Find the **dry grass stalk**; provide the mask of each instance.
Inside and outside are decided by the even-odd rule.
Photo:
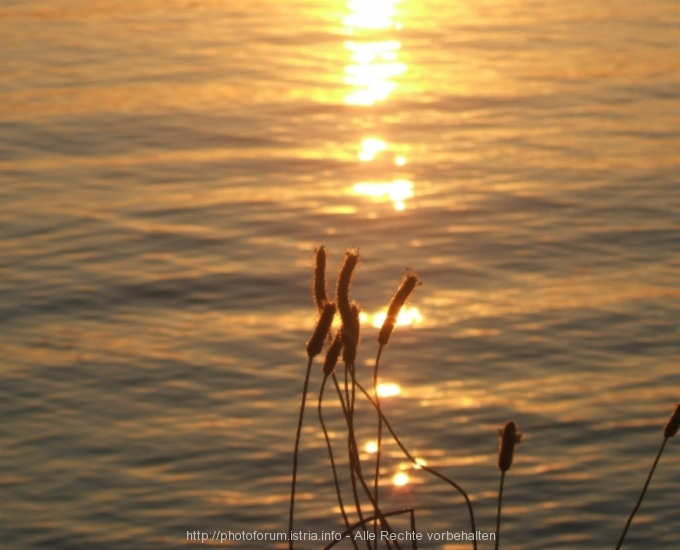
[[[310,359],[321,353],[324,342],[330,330],[331,325],[336,312],[336,308],[335,303],[330,302],[325,303],[312,336],[307,344],[307,354]]]
[[[516,423],[513,421],[508,421],[503,429],[499,429],[499,450],[498,465],[501,472],[505,472],[510,469],[513,461],[514,451],[516,444],[520,443],[522,435],[518,432]]]
[[[330,376],[334,371],[338,361],[343,345],[343,338],[342,336],[343,330],[339,330],[336,334],[327,352],[322,369],[325,377]]]
[[[336,289],[336,300],[342,323],[345,327],[351,325],[351,309],[349,297],[349,293],[353,272],[358,262],[359,254],[353,250],[350,250],[345,253],[345,259],[339,274]]]
[[[495,543],[495,550],[499,549],[500,526],[502,499],[505,473],[509,470],[513,462],[514,452],[516,444],[520,443],[522,435],[520,434],[514,421],[508,421],[503,428],[498,430],[499,436],[499,447],[498,466],[501,472],[500,485],[499,489],[497,515]]]
[[[355,364],[356,356],[360,333],[360,308],[354,301],[350,306],[349,324],[343,324],[342,331],[344,348],[343,346],[343,361],[346,365]]]
[[[408,297],[414,289],[421,281],[415,273],[408,273],[403,279],[401,285],[392,299],[389,305],[386,318],[379,332],[378,339],[380,346],[386,346],[389,341],[392,332],[396,324],[399,313],[405,302]]]
[[[640,506],[660,458],[668,439],[676,435],[680,426],[680,403],[678,403],[664,428],[664,438],[647,478],[640,495],[627,521],[616,547],[616,550],[619,550],[624,540],[628,530],[637,511]]]
[[[680,403],[677,403],[674,411],[671,415],[664,429],[664,437],[667,438],[672,437],[676,435],[680,427]]]

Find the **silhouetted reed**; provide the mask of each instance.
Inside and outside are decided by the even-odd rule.
[[[322,405],[323,396],[326,383],[329,376],[334,375],[334,371],[340,355],[343,346],[342,331],[341,329],[336,334],[327,352],[322,369],[324,376],[320,389],[318,403],[318,415],[326,443],[332,470],[338,503],[347,529],[350,529],[349,519],[346,512],[342,497],[342,493],[337,475],[337,471],[329,435],[323,418]],[[350,538],[355,549],[358,550],[358,546],[353,538]]]
[[[377,447],[374,481],[374,497],[377,503],[379,500],[379,487],[382,441],[382,420],[380,400],[378,389],[378,376],[379,364],[383,348],[387,345],[391,334],[397,322],[398,316],[406,300],[416,286],[421,283],[415,273],[407,273],[389,304],[386,316],[378,335],[378,340],[379,346],[374,364],[373,381],[373,389],[375,402],[378,414]],[[374,521],[374,534],[377,533],[377,526]]]
[[[626,523],[615,550],[619,550],[624,540],[629,527],[643,499],[652,477],[668,439],[676,435],[680,426],[680,403],[678,403],[664,428],[663,434],[664,438],[660,447],[639,497]]]
[[[351,326],[351,309],[349,295],[349,291],[352,277],[359,258],[359,253],[349,249],[345,254],[345,259],[340,271],[338,278],[336,290],[336,299],[342,323],[345,326]]]
[[[289,521],[289,534],[293,529],[296,483],[300,439],[312,362],[322,351],[326,337],[330,343],[321,369],[323,374],[318,397],[318,417],[327,447],[336,495],[345,528],[341,540],[359,528],[367,534],[367,525],[373,524],[373,541],[363,537],[367,550],[377,550],[383,542],[387,550],[402,550],[398,541],[381,540],[377,535],[377,525],[389,533],[395,533],[387,518],[409,513],[411,517],[411,529],[415,531],[415,509],[383,510],[380,505],[380,479],[382,448],[382,429],[384,424],[397,445],[412,464],[454,488],[463,498],[467,507],[472,534],[477,532],[472,502],[466,491],[455,481],[417,460],[401,441],[382,410],[378,388],[378,376],[381,357],[384,348],[389,342],[401,309],[412,292],[421,282],[415,273],[409,272],[405,275],[387,310],[386,318],[377,335],[378,347],[373,370],[371,395],[357,379],[356,365],[360,331],[360,306],[350,299],[351,280],[359,258],[358,252],[351,250],[347,251],[337,279],[335,302],[330,302],[326,293],[326,270],[327,256],[325,247],[321,246],[316,250],[313,285],[314,299],[320,316],[307,346],[308,360],[302,395],[294,450]],[[354,511],[349,499],[343,499],[343,489],[338,472],[338,464],[323,415],[324,392],[330,376],[341,407],[343,420],[347,430],[346,440],[349,475]],[[356,437],[355,420],[357,392],[377,413],[377,445],[372,487],[367,483],[362,469]],[[509,421],[499,431],[498,467],[500,471],[495,538],[495,550],[499,548],[502,503],[505,475],[512,465],[516,446],[523,439],[515,422]],[[637,502],[623,530],[615,550],[620,549],[633,518],[641,503],[668,439],[676,435],[680,428],[680,403],[678,403],[663,430],[664,438]],[[336,311],[340,314],[342,323],[335,335],[331,335],[331,327]],[[343,384],[337,379],[336,367],[341,356],[344,367]],[[354,550],[360,550],[356,540],[350,536]],[[477,539],[471,538],[473,550],[477,550]],[[340,541],[334,541],[324,549],[329,550]],[[292,536],[288,547],[293,550]],[[417,543],[413,541],[412,548],[417,549]]]
[[[415,273],[408,273],[403,279],[401,284],[396,293],[390,302],[385,320],[379,332],[378,339],[379,346],[383,347],[388,344],[391,334],[397,322],[399,313],[409,295],[417,285],[421,284],[421,282]]]
[[[499,436],[499,447],[498,466],[501,473],[498,500],[495,543],[495,550],[499,549],[500,526],[502,499],[505,473],[510,469],[513,461],[515,446],[521,442],[521,436],[514,421],[508,421],[503,428],[498,430]]]
[[[304,413],[309,380],[312,362],[314,357],[322,352],[323,344],[329,332],[336,310],[335,304],[327,301],[324,305],[312,336],[307,344],[308,361],[303,388],[294,450],[293,467],[289,516],[289,533],[291,533],[293,528],[296,484],[298,461],[299,445]],[[289,549],[293,550],[293,541],[289,540]]]

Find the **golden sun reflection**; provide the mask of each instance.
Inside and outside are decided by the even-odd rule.
[[[394,485],[398,487],[401,487],[409,483],[409,476],[404,472],[400,472],[394,475],[392,480]]]
[[[399,51],[402,45],[400,41],[387,35],[387,31],[397,31],[402,28],[401,22],[395,22],[396,6],[400,0],[348,0],[347,5],[350,13],[343,20],[349,39],[344,42],[344,47],[349,53],[350,60],[344,70],[344,82],[350,88],[344,97],[345,104],[367,107],[386,100],[397,87],[395,78],[407,71],[407,65],[399,61]],[[375,202],[391,202],[395,210],[402,211],[406,209],[406,200],[414,197],[414,183],[406,179],[394,179],[390,181],[365,181],[354,184],[350,193],[368,197]],[[358,159],[363,163],[373,162],[379,154],[386,161],[384,153],[388,149],[388,145],[384,140],[377,137],[366,137],[361,141]],[[394,155],[393,160],[394,166],[403,167],[406,163],[406,158],[401,155]],[[386,180],[393,179],[394,175],[385,177]],[[383,168],[387,165],[381,162]]]
[[[423,321],[423,317],[418,308],[414,306],[408,306],[404,305],[398,315],[396,325],[399,326],[417,325]],[[375,328],[381,328],[387,316],[387,310],[384,309],[374,314],[370,314],[364,311],[360,312],[360,323],[363,324],[369,323]]]
[[[423,318],[418,308],[409,306],[403,306],[398,315],[396,325],[399,326],[413,325],[422,322]],[[373,327],[377,328],[381,328],[387,316],[387,310],[385,309],[373,315],[371,321]],[[368,316],[366,313],[362,320],[360,316],[361,321],[368,321]]]
[[[395,26],[393,19],[395,12],[395,6],[399,0],[349,0],[348,5],[352,13],[344,18],[344,23],[348,28],[371,29],[376,30],[389,28]]]
[[[358,156],[359,160],[364,162],[368,162],[374,159],[375,155],[383,151],[387,148],[387,144],[383,140],[376,138],[365,138],[361,143],[361,150]]]
[[[401,211],[405,209],[405,200],[414,197],[413,189],[414,185],[410,180],[398,179],[390,182],[360,182],[353,185],[352,192],[357,195],[361,195],[369,197],[376,201],[392,201],[395,210]]]
[[[377,393],[379,397],[391,397],[399,395],[401,392],[401,388],[398,384],[394,383],[381,383],[377,385]]]
[[[426,460],[422,458],[416,457],[415,462],[415,464],[413,466],[414,469],[421,469],[422,467],[423,466],[427,466],[427,464]]]
[[[370,441],[365,444],[365,445],[364,449],[366,453],[371,454],[377,453],[378,447],[377,442],[375,441]]]
[[[352,63],[345,68],[345,84],[357,88],[345,97],[345,103],[352,105],[372,105],[377,102],[385,100],[388,96],[398,86],[389,79],[404,73],[406,69],[406,65],[397,61],[397,50],[402,46],[398,40],[381,40],[383,41],[364,42],[346,41],[345,46],[351,53]]]

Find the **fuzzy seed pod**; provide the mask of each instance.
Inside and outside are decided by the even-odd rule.
[[[677,403],[674,411],[668,421],[664,429],[664,437],[667,438],[672,437],[676,435],[680,426],[680,403]]]
[[[360,323],[360,308],[356,303],[352,303],[350,307],[350,324],[343,327],[343,362],[348,365],[354,363],[356,359],[357,346],[359,341]]]
[[[334,371],[341,351],[343,347],[342,328],[336,334],[327,352],[322,369],[325,376],[330,376]]]
[[[307,345],[308,358],[312,358],[322,352],[323,344],[328,334],[336,311],[335,303],[331,302],[327,302],[324,306],[312,336]]]
[[[409,273],[404,277],[400,286],[389,305],[386,318],[379,332],[378,341],[381,346],[386,346],[389,341],[392,332],[397,321],[397,317],[407,298],[417,285],[422,283],[415,273]]]
[[[521,442],[522,434],[518,431],[516,423],[514,421],[510,421],[505,424],[504,428],[498,430],[499,436],[499,454],[498,463],[499,469],[503,472],[507,471],[511,467],[513,459],[515,445]]]
[[[358,261],[359,253],[352,250],[345,252],[345,260],[338,277],[336,293],[336,300],[343,326],[351,326],[351,311],[349,297],[349,292],[352,275]]]
[[[321,311],[324,305],[328,300],[326,288],[326,270],[327,256],[325,247],[322,245],[316,250],[315,257],[314,278],[313,287],[314,297],[318,310]]]

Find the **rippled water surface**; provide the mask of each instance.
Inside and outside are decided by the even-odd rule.
[[[331,285],[346,248],[359,246],[361,258],[351,294],[365,308],[357,375],[368,384],[377,347],[374,317],[386,306],[407,266],[424,280],[409,302],[410,321],[396,329],[381,361],[381,382],[399,385],[400,394],[382,399],[387,416],[414,454],[453,477],[471,493],[480,531],[494,531],[497,490],[496,429],[513,418],[525,434],[504,486],[503,546],[520,549],[613,548],[661,441],[661,430],[680,394],[680,14],[675,0],[589,2],[393,0],[126,0],[0,1],[0,468],[0,539],[4,548],[119,549],[190,547],[186,531],[286,531],[294,433],[306,362],[305,345],[316,318],[309,289],[314,248],[323,242],[329,250]],[[416,505],[419,531],[468,530],[462,500],[421,470],[410,469],[394,443],[385,443],[382,500],[391,507]],[[302,442],[296,528],[319,532],[343,527],[314,410],[321,376],[315,363]],[[675,548],[680,544],[678,442],[670,440],[627,540],[626,549]],[[346,464],[339,404],[329,392],[326,413],[340,463]],[[360,404],[359,445],[375,440],[375,418]],[[411,482],[396,488],[392,477],[404,468]],[[425,543],[424,548],[471,548],[460,544]],[[233,547],[275,547],[261,542]]]

